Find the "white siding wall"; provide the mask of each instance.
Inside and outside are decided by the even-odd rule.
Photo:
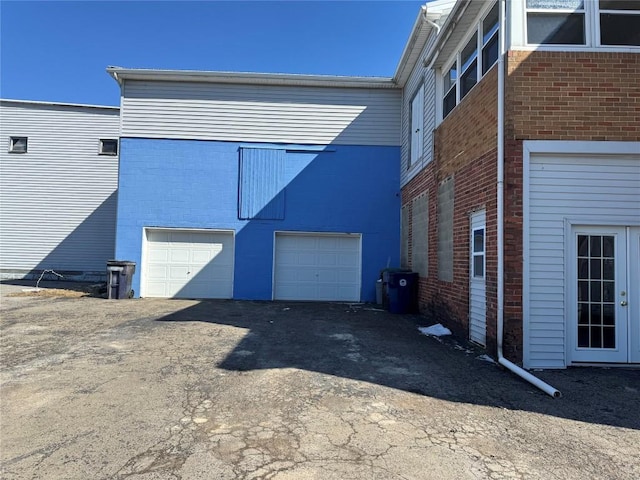
[[[400,146],[400,90],[391,89],[329,88],[221,84],[188,82],[148,82],[127,80],[124,85],[122,137],[162,138],[310,144],[377,145]]]
[[[525,202],[524,295],[523,304],[525,323],[524,363],[526,368],[561,368],[565,366],[565,331],[566,283],[574,279],[566,279],[567,262],[573,260],[565,258],[565,222],[608,225],[640,225],[640,154],[621,156],[608,155],[536,154],[531,153],[528,171],[525,164]],[[635,144],[639,153],[640,145]],[[609,151],[615,152],[613,145]]]
[[[433,132],[435,128],[435,73],[433,69],[429,69],[423,65],[423,59],[426,53],[431,47],[436,38],[435,32],[432,32],[424,47],[403,91],[402,100],[402,136],[401,159],[401,186],[405,185],[432,160],[433,148]],[[411,101],[422,83],[424,87],[424,97],[423,104],[424,118],[422,131],[423,151],[422,158],[409,167],[410,145],[410,129]]]
[[[100,138],[118,139],[120,113],[116,109],[19,103],[3,101],[0,105],[0,270],[3,276],[17,278],[29,270],[56,269],[71,271],[102,272],[106,269],[105,263],[114,253],[118,157],[98,155]],[[28,136],[28,152],[24,154],[8,153],[9,136]]]

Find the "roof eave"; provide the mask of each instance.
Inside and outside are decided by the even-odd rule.
[[[245,72],[205,71],[173,70],[141,69],[128,69],[120,67],[108,67],[107,72],[120,84],[126,80],[153,81],[174,81],[235,84],[326,87],[372,88],[381,89],[398,88],[391,78],[385,77],[364,77],[342,76],[308,75]]]
[[[91,104],[73,103],[63,102],[47,101],[25,100],[12,99],[4,98],[0,98],[0,102],[5,103],[9,103],[23,105],[35,105],[57,107],[83,108],[92,109],[117,110],[120,110],[120,108],[116,106],[102,105]]]
[[[438,20],[449,14],[450,10],[455,9],[458,3],[454,0],[435,0],[422,6],[410,34],[393,77],[393,81],[401,87],[404,87],[426,44]]]

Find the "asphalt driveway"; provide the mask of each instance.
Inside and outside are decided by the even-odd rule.
[[[0,443],[1,478],[6,479],[356,479],[575,478],[640,479],[640,370],[596,368],[538,372],[539,376],[561,390],[564,397],[556,401],[497,366],[477,358],[481,352],[451,338],[443,341],[419,334],[416,326],[430,323],[424,317],[391,315],[366,305],[160,300],[109,301],[97,298],[4,298],[1,302],[2,341]]]

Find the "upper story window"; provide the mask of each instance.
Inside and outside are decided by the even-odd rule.
[[[496,62],[498,58],[499,48],[499,39],[498,35],[499,25],[499,16],[498,5],[497,2],[482,22],[482,74],[485,74]]]
[[[110,155],[115,156],[118,152],[118,139],[101,139],[100,142],[99,155]]]
[[[424,134],[423,130],[424,116],[424,85],[421,85],[412,98],[410,106],[410,133],[409,156],[407,168],[410,168],[418,162],[423,157],[423,148]]]
[[[575,0],[526,0],[527,16],[527,43],[531,45],[571,45],[594,46],[640,46],[640,2],[636,0],[599,0],[595,1]]]
[[[599,0],[599,19],[600,41],[600,45],[615,45],[640,46],[640,2],[637,0]]]
[[[491,9],[476,26],[471,36],[457,54],[450,65],[445,71],[442,79],[443,91],[443,102],[442,106],[443,118],[457,105],[482,78],[497,61],[499,52],[499,18],[498,3],[495,3]]]
[[[27,145],[28,137],[22,137],[12,136],[9,140],[9,153],[27,153]]]

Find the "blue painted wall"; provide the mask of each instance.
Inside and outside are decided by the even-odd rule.
[[[286,152],[284,161],[285,211],[283,220],[238,220],[239,149],[247,144],[207,141],[131,139],[123,137],[120,144],[120,159],[116,245],[116,258],[136,261],[139,267],[132,281],[136,296],[140,290],[140,272],[143,227],[175,227],[229,229],[236,231],[235,256],[234,299],[270,300],[272,296],[272,280],[274,231],[344,232],[362,233],[362,301],[375,301],[375,282],[382,267],[398,265],[400,248],[399,147],[346,146],[332,145],[325,151],[304,151],[309,146],[299,146]]]

